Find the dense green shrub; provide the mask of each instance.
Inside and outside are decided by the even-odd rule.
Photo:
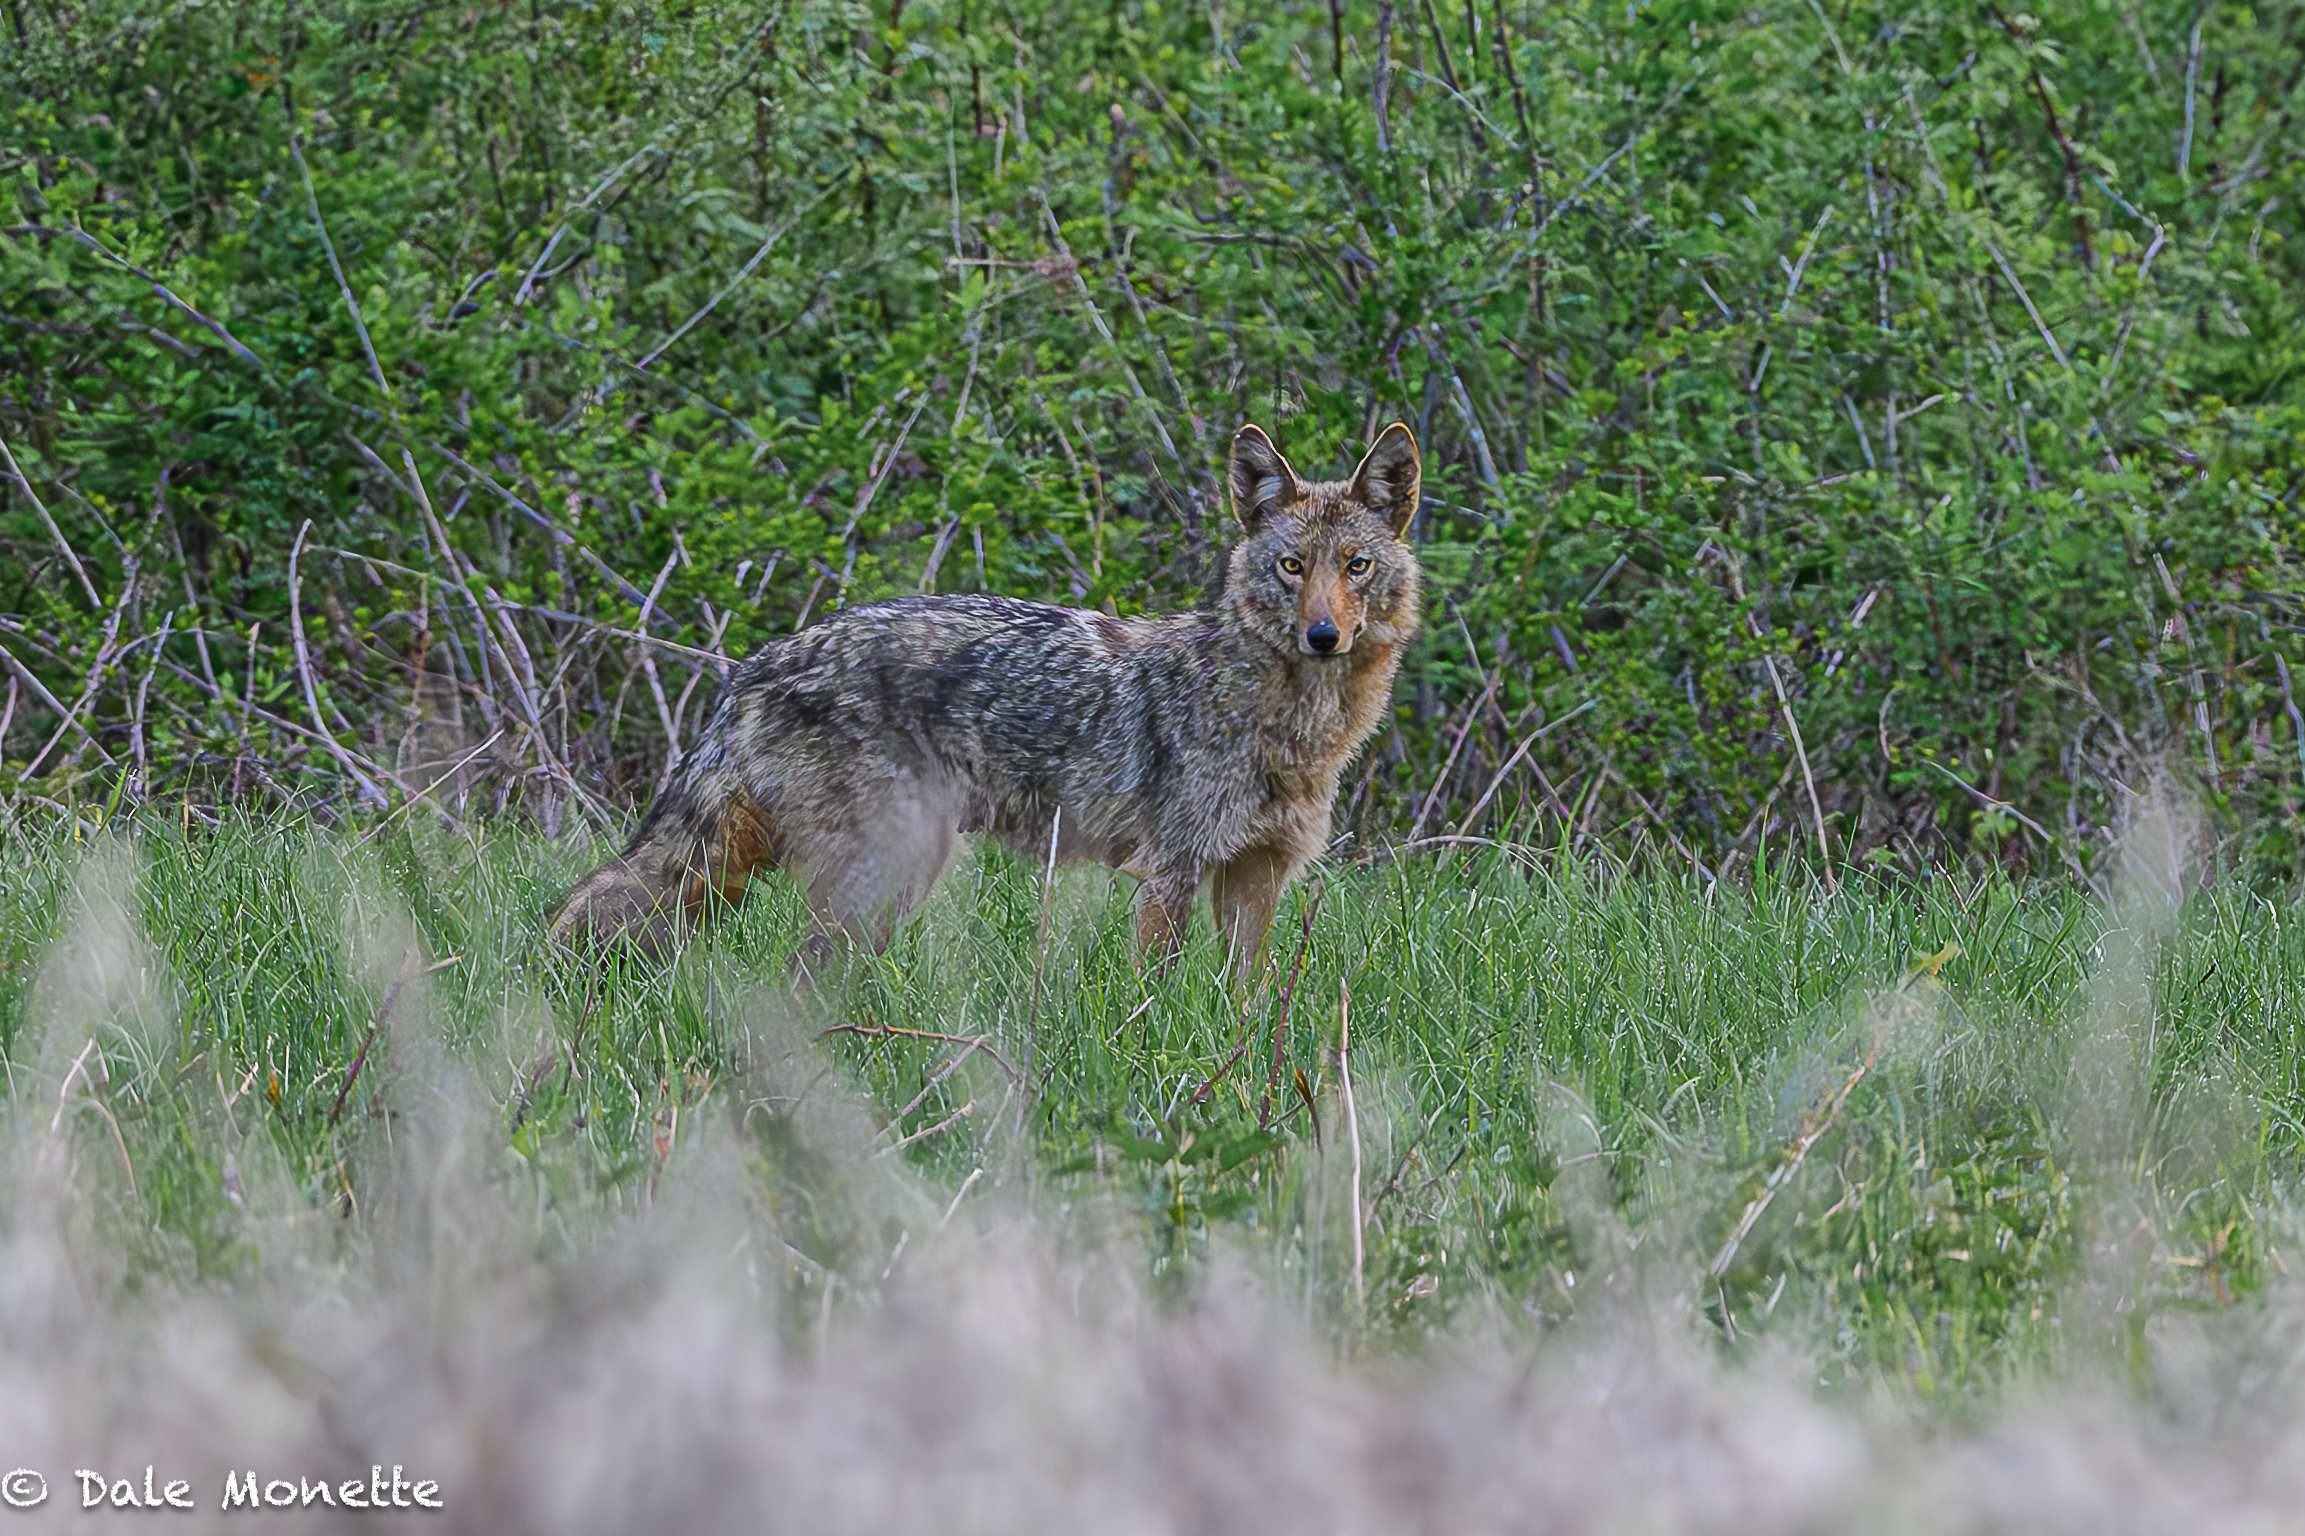
[[[2079,1],[2038,17],[1980,3],[1226,6],[941,3],[289,5],[16,0],[0,37],[0,429],[27,483],[1,469],[10,714],[0,749],[19,795],[401,799],[455,769],[436,799],[606,811],[652,786],[668,735],[694,732],[716,683],[706,652],[736,653],[838,603],[919,587],[1007,590],[1132,611],[1191,601],[1218,570],[1221,450],[1240,418],[1264,421],[1303,465],[1335,465],[1392,415],[1415,424],[1429,452],[1424,544],[1440,597],[1397,722],[1349,803],[1364,838],[1499,827],[1666,850],[1714,866],[1770,847],[1897,858],[2087,856],[2126,783],[2173,757],[2270,858],[2288,858],[2305,746],[2290,685],[2298,618],[2305,11]]]

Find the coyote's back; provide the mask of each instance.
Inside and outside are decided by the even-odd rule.
[[[942,873],[959,834],[986,831],[1037,858],[1091,859],[1139,876],[1139,947],[1173,952],[1203,883],[1242,972],[1254,967],[1280,892],[1326,844],[1338,775],[1382,718],[1400,654],[1418,625],[1419,569],[1404,537],[1417,505],[1419,466],[1413,438],[1398,424],[1385,431],[1347,482],[1303,483],[1256,427],[1236,438],[1229,480],[1243,526],[1220,602],[1210,611],[1141,620],[988,596],[913,597],[855,607],[756,651],[738,667],[715,713],[623,853],[579,882],[553,924],[556,938],[622,939],[659,953],[713,900],[737,901],[757,870],[781,863],[800,879],[817,926],[803,960],[821,954],[835,931],[878,945]]]

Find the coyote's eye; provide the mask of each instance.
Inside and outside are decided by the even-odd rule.
[[[1372,561],[1370,557],[1363,555],[1354,558],[1347,564],[1347,574],[1357,577],[1366,574],[1372,566]]]
[[[1293,576],[1302,576],[1304,568],[1302,562],[1294,556],[1282,556],[1278,562],[1279,569],[1284,573]]]

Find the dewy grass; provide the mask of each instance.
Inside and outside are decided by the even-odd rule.
[[[670,965],[573,959],[541,941],[548,908],[591,850],[512,833],[465,840],[403,822],[368,833],[239,820],[211,833],[165,824],[12,836],[0,885],[0,1038],[9,1062],[7,1272],[69,1254],[79,1308],[146,1339],[234,1328],[340,1305],[467,1341],[507,1326],[506,1359],[566,1326],[619,1359],[652,1327],[689,1349],[763,1350],[790,1394],[820,1356],[900,1380],[971,1349],[938,1333],[971,1307],[1057,1307],[1062,1322],[1010,1321],[1018,1347],[1080,1349],[1147,1391],[1133,1350],[1177,1327],[1251,1375],[1259,1351],[1211,1318],[1255,1312],[1277,1371],[1358,1403],[1402,1370],[1444,1417],[1524,1377],[1544,1401],[1573,1401],[1582,1359],[1700,1417],[1759,1392],[1824,1445],[1821,1506],[1772,1483],[1809,1520],[1854,1485],[1912,1472],[1850,1449],[1909,1414],[1949,1432],[2089,1385],[2093,1405],[2240,1392],[2213,1363],[2280,1329],[2305,1100],[2296,1075],[2305,948],[2288,902],[2229,885],[2197,892],[2154,924],[2066,885],[1818,883],[1764,871],[1742,890],[1505,849],[1328,873],[1277,924],[1273,981],[1242,1005],[1206,935],[1167,973],[1135,968],[1119,881],[983,856],[957,870],[895,946],[803,997],[780,980],[803,913],[774,880]],[[527,1393],[530,1377],[397,1375],[355,1346],[362,1332],[281,1365],[295,1402],[361,1403],[405,1424],[403,1394]],[[1353,1207],[1334,1044],[1348,991],[1363,1198]],[[1088,1392],[1078,1361],[1033,1387],[968,1356],[1017,1391]],[[1697,1492],[1665,1490],[1662,1528],[1703,1521]],[[21,1336],[0,1369],[50,1390]],[[1365,1236],[1366,1305],[1353,1303],[1354,1222]],[[634,1300],[626,1344],[600,1343],[625,1294]],[[1095,1422],[1124,1435],[1136,1411],[1104,1403]],[[385,1407],[359,1396],[364,1371],[391,1379]],[[1595,1517],[1639,1511],[1593,1488]]]

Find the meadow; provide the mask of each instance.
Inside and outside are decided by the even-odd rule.
[[[2305,1180],[2301,486],[2305,488],[2305,9],[2088,0],[2033,11],[1947,0],[1062,5],[1051,0],[532,0],[529,5],[11,0],[0,22],[0,1520],[86,1521],[76,1469],[189,1477],[348,1477],[404,1464],[448,1494],[442,1527],[483,1531],[2267,1531],[2305,1506],[2305,1324],[2289,1274]],[[1204,930],[1172,969],[1133,963],[1124,879],[971,853],[893,946],[799,994],[783,980],[802,912],[777,879],[667,964],[556,951],[545,916],[693,744],[734,659],[841,606],[908,592],[992,592],[1132,615],[1210,602],[1231,531],[1222,446],[1254,419],[1303,467],[1343,467],[1394,418],[1422,444],[1428,625],[1337,808],[1338,843],[1282,911],[1264,983],[1230,987]]]
[[[1662,1487],[1599,1481],[1578,1519],[1753,1529],[1920,1475],[1885,1449],[1917,1434],[1931,1464],[2010,1421],[2054,1426],[2073,1404],[2104,1420],[2058,1455],[2182,1425],[2186,1455],[2258,1443],[2187,1440],[2246,1408],[2278,1444],[2295,1419],[2286,1276],[2300,1177],[2302,939],[2290,900],[2196,873],[2198,826],[2161,803],[2141,810],[2109,887],[1758,869],[1737,887],[1509,842],[1336,861],[1286,909],[1265,987],[1230,991],[1205,926],[1177,968],[1146,974],[1130,958],[1122,881],[980,853],[959,867],[893,947],[805,994],[781,979],[802,913],[780,877],[669,964],[575,958],[542,942],[542,921],[592,847],[410,814],[347,827],[185,815],[16,827],[7,846],[0,1035],[10,1066],[12,1265],[52,1240],[107,1337],[221,1305],[297,1408],[333,1424],[324,1458],[426,1421],[406,1401],[530,1426],[538,1356],[629,1347],[667,1310],[689,1355],[782,1363],[787,1408],[805,1417],[840,1399],[809,1362],[936,1375],[925,1399],[891,1398],[890,1458],[958,1432],[950,1402],[1061,1418],[1105,1352],[1209,1330],[1298,1415],[1288,1379],[1339,1372],[1315,1394],[1456,1393],[1510,1374],[1543,1432],[1487,1427],[1544,1488],[1574,1484],[1553,1394],[1624,1389],[1622,1433],[1680,1468]],[[364,1354],[324,1367],[282,1321],[349,1286],[398,1322]],[[1027,1380],[945,1381],[988,1286],[1034,1365]],[[1066,1485],[1061,1463],[987,1425],[979,1451],[1011,1514]],[[599,1477],[655,1510],[675,1477],[601,1426]],[[1753,1392],[1818,1459],[1710,1438]],[[663,1402],[693,1418],[695,1384],[644,1374],[601,1388],[603,1415]],[[18,1308],[6,1368],[32,1404],[62,1395]],[[475,1484],[529,1509],[535,1490],[477,1454],[451,1482],[471,1520]],[[832,1470],[780,1462],[791,1508],[843,1508]],[[2088,1518],[2091,1501],[2023,1477],[2010,1485],[2059,1520]],[[1127,1392],[1099,1409],[1128,1443],[1161,1417]],[[698,1268],[742,1277],[706,1314],[682,1299]],[[525,1342],[467,1357],[477,1311]],[[548,1467],[575,1442],[508,1427]],[[1176,1490],[1113,1493],[1146,1519]],[[2207,1484],[2247,1512],[2253,1480]],[[2017,1517],[1988,1498],[1975,1529]],[[1212,1385],[1212,1413],[1249,1411]]]

